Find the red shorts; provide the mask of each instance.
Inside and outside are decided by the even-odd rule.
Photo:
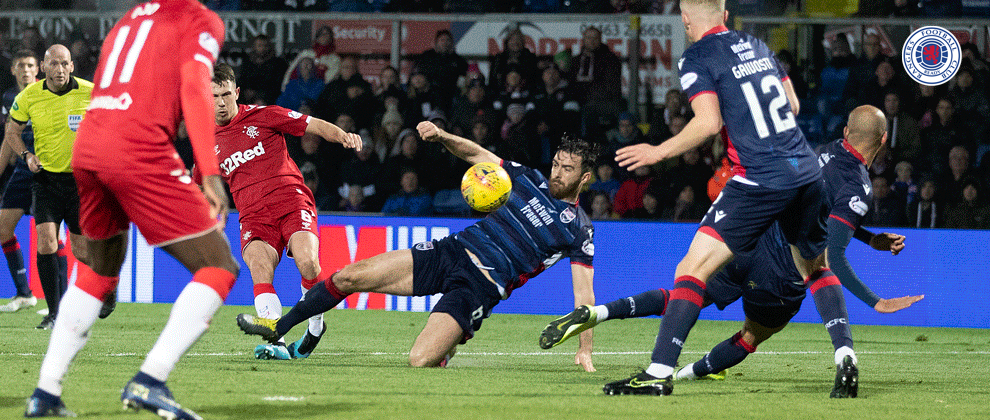
[[[80,199],[80,227],[83,234],[92,239],[106,239],[128,229],[132,220],[150,245],[158,247],[203,235],[216,228],[218,221],[210,217],[210,208],[203,194],[186,173],[171,175],[167,173],[124,173],[88,170],[76,168],[74,172]]]
[[[317,219],[315,207],[312,203],[300,203],[298,208],[275,218],[268,215],[281,213],[279,212],[273,213],[265,211],[242,213],[240,217],[241,247],[242,252],[249,242],[256,240],[260,240],[272,246],[280,257],[285,250],[292,235],[298,232],[312,232],[315,236],[317,232]]]

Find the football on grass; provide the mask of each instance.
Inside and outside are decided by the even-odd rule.
[[[462,179],[461,188],[462,195],[468,204],[477,211],[486,212],[494,211],[506,203],[511,192],[512,182],[505,170],[497,164],[490,162],[483,162],[474,165],[466,171]]]

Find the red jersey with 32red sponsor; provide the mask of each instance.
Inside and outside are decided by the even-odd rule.
[[[183,166],[172,144],[182,114],[179,95],[182,64],[195,60],[211,68],[219,53],[224,36],[224,26],[218,16],[195,0],[167,0],[141,4],[127,12],[108,34],[101,50],[100,65],[96,70],[91,101],[74,146],[73,167],[85,169],[124,172],[151,172],[172,171]]]
[[[284,134],[299,136],[303,135],[311,117],[279,106],[238,105],[238,114],[227,124],[216,128],[217,158],[220,163],[220,173],[230,187],[236,207],[243,213],[264,208],[285,208],[287,212],[298,210],[291,204],[305,198],[309,204],[314,202],[312,193],[306,186],[298,168],[288,155]],[[274,218],[282,215],[273,213]]]

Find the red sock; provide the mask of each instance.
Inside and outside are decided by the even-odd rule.
[[[192,281],[204,284],[208,286],[218,293],[221,299],[225,300],[236,280],[236,276],[228,271],[217,267],[203,267],[194,274]]]

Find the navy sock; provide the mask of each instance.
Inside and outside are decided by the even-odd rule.
[[[8,265],[9,270],[17,291],[17,296],[22,297],[28,297],[32,296],[27,277],[22,254],[17,238],[15,236],[2,244],[3,251]]]
[[[651,315],[663,315],[667,305],[670,295],[668,291],[664,289],[658,289],[649,291],[636,295],[620,299],[607,303],[604,305],[608,310],[608,319],[622,319],[636,317],[643,317]]]
[[[165,383],[143,372],[139,372],[131,379],[135,382],[140,383],[149,387],[161,387],[165,385]]]
[[[670,293],[670,298],[659,331],[651,359],[653,363],[674,367],[681,352],[684,343],[691,329],[696,322],[702,306],[705,287],[705,283],[691,276],[680,276],[675,283],[675,287]]]
[[[717,373],[736,365],[740,363],[751,353],[755,352],[756,348],[743,341],[740,333],[736,333],[734,336],[718,344],[707,354],[698,361],[693,364],[693,372],[698,377],[702,377],[713,373]]]
[[[311,317],[325,312],[333,308],[346,298],[347,294],[340,292],[333,283],[333,276],[322,282],[317,283],[310,288],[299,302],[287,313],[280,318],[276,324],[276,330],[279,337],[283,336],[289,332],[294,326],[307,320]]]
[[[40,280],[50,314],[57,314],[59,302],[62,294],[58,272],[58,258],[57,254],[39,254],[37,256],[37,267]]]
[[[822,320],[830,336],[835,349],[845,346],[853,348],[853,342],[848,321],[848,314],[841,285],[837,277],[828,269],[823,269],[810,276],[806,282],[808,289],[812,294]]]

